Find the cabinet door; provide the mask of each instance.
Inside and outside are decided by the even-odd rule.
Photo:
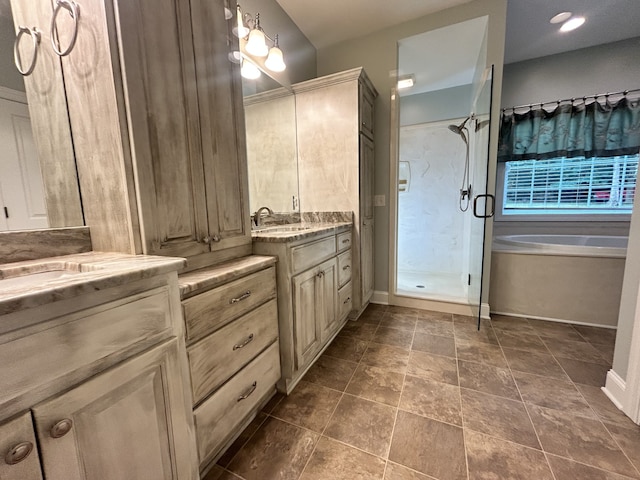
[[[246,146],[241,79],[238,65],[229,60],[230,51],[239,51],[238,40],[230,31],[234,21],[225,19],[224,7],[229,8],[224,0],[191,0],[191,15],[196,65],[197,82],[206,186],[207,212],[213,251],[234,247],[249,246],[251,242],[249,216]],[[235,12],[235,2],[230,10]]]
[[[323,344],[338,326],[339,320],[337,299],[338,285],[337,260],[334,258],[325,262],[318,267],[321,274],[318,279],[319,297],[320,298],[318,320],[321,332],[321,340]]]
[[[122,45],[120,53],[124,68],[122,73],[125,86],[132,154],[137,169],[138,199],[141,209],[144,253],[178,256],[188,256],[209,252],[205,192],[192,39],[188,2],[176,0],[116,0],[117,32]]]
[[[30,76],[23,77],[28,101],[32,128],[43,178],[49,226],[54,227],[76,226],[84,224],[76,167],[60,60],[50,48],[49,41],[51,36],[50,24],[53,11],[51,0],[33,0],[25,1],[11,0],[11,6],[16,30],[19,26],[32,28],[36,27],[41,33],[35,68]],[[28,35],[23,35],[20,44],[20,53],[23,60],[23,69],[27,66],[33,54],[32,43]]]
[[[30,412],[28,412],[0,426],[0,479],[5,480],[42,480],[42,477],[35,436]]]
[[[361,84],[359,86],[359,113],[361,125],[360,126],[360,131],[365,134],[370,138],[373,138],[374,130],[374,95],[365,85]]]
[[[193,422],[190,407],[186,404],[180,373],[177,340],[173,339],[110,370],[91,379],[65,394],[36,406],[33,411],[46,480],[94,480],[111,479],[128,480],[193,479],[197,477],[195,451],[192,439]]]
[[[297,369],[301,368],[311,360],[320,347],[321,341],[320,323],[318,322],[319,308],[318,310],[319,298],[319,293],[317,285],[317,281],[320,277],[320,269],[314,268],[300,274],[293,278],[293,300],[294,320],[296,365]]]
[[[360,231],[361,243],[360,261],[361,283],[360,281],[362,305],[363,307],[371,299],[374,289],[374,239],[373,220],[363,220]]]
[[[374,183],[374,142],[361,133],[360,138],[360,172],[361,192],[360,207],[361,211],[360,224],[360,262],[359,269],[361,278],[360,281],[360,291],[361,305],[357,308],[362,308],[370,299],[373,293],[374,283],[374,211],[373,207]]]

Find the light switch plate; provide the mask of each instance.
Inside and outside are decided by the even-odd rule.
[[[386,197],[383,193],[383,195],[374,195],[374,206],[379,207],[385,206],[386,204]]]

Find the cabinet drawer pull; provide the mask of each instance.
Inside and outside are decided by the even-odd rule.
[[[342,244],[346,244],[350,243],[350,240],[348,239],[344,239],[343,241],[342,239]]]
[[[78,4],[71,0],[56,0],[56,5],[51,22],[51,41],[54,52],[60,57],[67,56],[74,48],[77,38],[78,33],[80,12]],[[54,32],[56,32],[56,22],[58,14],[63,7],[68,10],[70,15],[74,21],[74,31],[70,42],[68,46],[65,50],[61,50],[57,36]]]
[[[345,265],[342,270],[345,271],[351,268],[351,266],[349,265]]]
[[[320,271],[317,275],[318,278],[322,278],[325,274],[325,272],[324,271]]]
[[[246,346],[253,341],[254,337],[254,335],[253,333],[249,335],[242,343],[236,344],[233,347],[233,351],[244,348]]]
[[[254,381],[253,383],[248,390],[237,398],[237,402],[239,402],[248,398],[256,389],[257,385],[257,381]]]
[[[59,421],[55,424],[53,426],[50,431],[51,438],[60,438],[67,434],[72,428],[73,424],[72,420],[67,418]]]
[[[33,444],[30,442],[23,442],[16,445],[10,449],[7,453],[5,457],[5,462],[9,465],[14,465],[19,463],[28,457],[33,449]]]
[[[252,291],[248,290],[247,291],[238,297],[234,298],[232,298],[229,302],[230,304],[234,304],[244,300],[250,297],[251,296],[251,292]]]
[[[38,51],[41,35],[35,26],[33,29],[19,25],[19,31],[15,39],[14,46],[14,62],[19,72],[22,76],[26,76],[31,75],[35,68],[38,55]],[[29,34],[32,40],[33,46],[33,52],[31,61],[29,65],[26,69],[23,68],[19,50],[19,45],[22,35]]]
[[[351,298],[350,297],[346,297],[348,298],[342,303],[345,305],[351,301]]]

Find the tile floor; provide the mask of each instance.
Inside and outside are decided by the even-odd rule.
[[[371,305],[358,322],[349,322],[289,397],[276,396],[220,460],[205,480],[321,480],[525,479],[530,480],[619,480],[640,477],[640,429],[612,405],[600,389],[612,360],[615,331],[498,316],[484,323],[480,333],[471,318],[401,308]]]

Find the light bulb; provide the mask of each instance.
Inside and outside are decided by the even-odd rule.
[[[574,17],[567,21],[560,27],[560,31],[565,32],[571,31],[576,29],[583,25],[585,23],[586,19],[583,17]]]
[[[258,67],[251,62],[243,59],[241,69],[241,76],[247,79],[254,80],[260,77],[261,73]]]
[[[285,70],[286,66],[283,59],[283,54],[279,47],[273,46],[269,51],[268,56],[265,62],[265,66],[272,71],[277,72],[281,72]]]
[[[266,44],[265,36],[262,31],[257,28],[255,28],[250,32],[248,41],[245,47],[246,51],[250,54],[258,57],[262,57],[267,56],[269,50]]]
[[[237,25],[232,30],[235,35],[240,38],[245,38],[250,33],[250,29],[245,26],[243,22],[243,16],[242,11],[239,5],[237,7]]]

